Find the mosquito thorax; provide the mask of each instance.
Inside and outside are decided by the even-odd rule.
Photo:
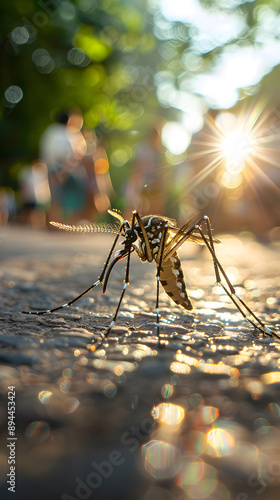
[[[162,217],[156,216],[145,216],[140,219],[145,229],[152,253],[154,259],[156,259],[159,249],[161,240],[163,233],[164,228],[167,222],[167,220]],[[144,237],[140,226],[137,221],[134,228],[137,235],[139,239],[139,245],[146,259],[148,258],[146,246]]]

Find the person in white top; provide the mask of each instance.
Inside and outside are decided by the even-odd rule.
[[[87,148],[86,142],[81,131],[83,123],[82,115],[78,113],[73,113],[69,116],[64,112],[60,117],[58,122],[49,126],[41,136],[40,145],[40,158],[46,163],[48,170],[48,176],[51,194],[51,204],[48,216],[48,220],[63,220],[76,211],[83,209],[85,204],[86,176],[85,170],[81,164],[81,161],[86,152]]]

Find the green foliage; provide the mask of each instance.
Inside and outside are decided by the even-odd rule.
[[[89,56],[93,62],[97,62],[100,63],[104,61],[111,55],[112,51],[112,43],[110,38],[105,36],[98,37],[94,35],[94,29],[86,24],[82,24],[78,29],[75,34],[73,38],[73,42],[74,46],[82,50],[85,54]],[[76,63],[73,61],[74,65]]]
[[[58,117],[61,112],[80,108],[84,115],[85,127],[97,129],[97,133],[107,139],[108,149],[116,159],[121,157],[113,151],[121,147],[130,148],[134,140],[129,131],[146,128],[145,106],[149,106],[149,112],[158,108],[153,81],[153,60],[157,59],[155,38],[152,33],[152,25],[144,23],[145,3],[138,1],[133,4],[119,0],[67,0],[29,0],[24,2],[12,0],[3,4],[1,19],[2,73],[1,92],[3,97],[0,119],[0,138],[2,145],[2,170],[0,179],[5,183],[11,183],[15,165],[23,165],[37,157],[40,137],[45,128]],[[17,98],[17,91],[22,93],[22,99]],[[125,155],[129,161],[131,155]]]

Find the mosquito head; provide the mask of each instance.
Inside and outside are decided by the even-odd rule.
[[[124,246],[125,247],[121,250],[117,250],[115,253],[115,257],[117,257],[121,255],[126,255],[132,250],[131,247],[132,243],[136,242],[137,237],[137,233],[133,230],[132,229],[130,222],[124,219],[119,230],[119,234],[123,235],[124,236],[124,240],[122,240],[119,244]]]
[[[132,228],[131,224],[127,221],[123,221],[126,223],[125,230],[125,239],[123,242],[125,246],[125,248],[127,247],[131,247],[132,243],[134,243],[137,239],[138,236],[136,231]]]

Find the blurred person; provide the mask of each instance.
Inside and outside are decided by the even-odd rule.
[[[81,113],[74,112],[69,115],[62,113],[59,118],[58,122],[49,126],[41,136],[40,145],[40,157],[46,163],[48,170],[48,176],[51,195],[51,200],[50,209],[48,215],[48,220],[52,220],[71,221],[77,212],[84,209],[86,202],[85,196],[87,181],[86,171],[80,163],[85,154],[87,148],[85,140],[81,132],[83,124],[83,119]]]
[[[86,170],[87,178],[87,183],[86,196],[87,202],[86,207],[82,213],[80,213],[80,218],[91,220],[99,213],[105,213],[111,206],[110,200],[115,194],[112,184],[109,169],[109,163],[107,154],[104,146],[101,141],[97,138],[95,132],[84,129],[83,132],[87,147],[87,151],[83,158],[82,163]]]
[[[10,220],[14,217],[16,211],[15,194],[12,188],[10,187],[4,187],[0,189],[0,225],[5,225],[9,222],[7,221]]]
[[[24,167],[21,171],[18,178],[19,186],[19,192],[22,205],[22,208],[19,220],[24,223],[36,227],[42,227],[46,226],[46,212],[48,208],[50,200],[50,193],[48,179],[48,174],[46,166],[42,161],[35,161],[32,166]]]
[[[142,214],[164,214],[165,198],[163,191],[163,184],[164,180],[163,171],[163,163],[164,159],[160,137],[156,128],[151,128],[147,138],[145,142],[139,145],[135,157],[132,173],[126,187],[127,211],[131,216],[131,210],[136,209]]]
[[[110,197],[114,192],[109,173],[109,164],[105,148],[98,141],[95,132],[83,128],[83,118],[81,113],[75,111],[69,115],[64,113],[60,116],[59,123],[50,125],[42,135],[40,146],[41,156],[47,164],[51,196],[51,205],[47,220],[63,221],[73,223],[81,220],[92,220],[98,212],[103,214],[110,206]]]

